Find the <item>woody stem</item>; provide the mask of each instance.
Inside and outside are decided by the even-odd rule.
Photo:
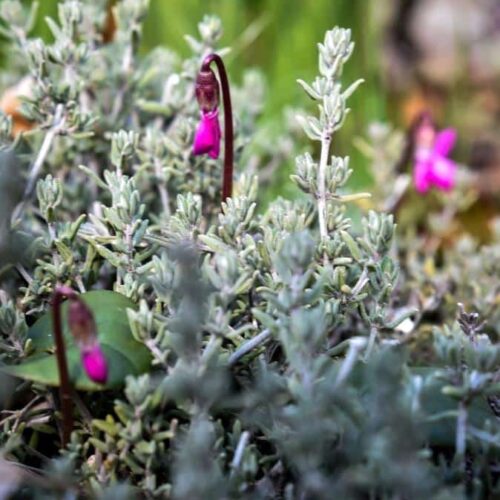
[[[52,302],[53,330],[56,347],[56,356],[60,382],[60,386],[59,390],[62,419],[62,442],[63,448],[68,443],[73,426],[72,405],[73,407],[71,394],[72,390],[69,377],[62,327],[61,310],[61,304],[64,297],[73,298],[76,293],[69,287],[57,285],[54,291]]]
[[[222,202],[232,196],[233,167],[234,155],[234,137],[231,100],[229,84],[227,75],[224,64],[220,56],[216,54],[210,54],[204,59],[201,70],[208,71],[211,63],[215,61],[219,75],[221,89],[223,98],[224,116],[224,168],[223,173]]]

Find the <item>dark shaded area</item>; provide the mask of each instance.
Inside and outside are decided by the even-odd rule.
[[[0,271],[4,270],[6,266],[14,265],[19,259],[22,252],[22,247],[23,239],[18,232],[11,230],[11,217],[14,209],[21,199],[23,182],[21,176],[22,164],[19,158],[12,149],[0,151]]]

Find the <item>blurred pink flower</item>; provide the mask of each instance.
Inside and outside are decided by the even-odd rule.
[[[98,343],[89,348],[82,349],[81,354],[82,363],[86,373],[90,379],[94,382],[102,384],[106,383],[108,376],[108,367],[106,359],[102,350]]]
[[[448,191],[454,187],[456,175],[457,166],[455,162],[448,158],[448,156],[453,148],[456,141],[456,133],[455,129],[449,128],[437,133],[433,133],[427,128],[420,133],[422,140],[417,137],[417,143],[414,158],[414,181],[416,189],[419,193],[426,193],[432,186],[444,191]]]
[[[95,322],[92,312],[86,303],[82,300],[71,290],[71,299],[68,312],[68,322],[70,330],[81,353],[81,360],[86,373],[92,381],[103,384],[107,381],[108,369],[106,359],[98,341]]]
[[[201,111],[201,120],[196,131],[195,135],[193,151],[194,155],[208,154],[211,158],[215,159],[219,157],[220,149],[220,144],[221,134],[218,116],[218,109],[216,108],[212,111]]]

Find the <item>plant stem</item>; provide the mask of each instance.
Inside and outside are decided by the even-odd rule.
[[[377,337],[378,331],[377,327],[373,325],[371,325],[370,329],[370,333],[368,341],[368,343],[364,356],[364,360],[367,361],[370,356],[374,346]]]
[[[321,142],[321,151],[320,162],[318,172],[318,214],[321,240],[324,241],[328,238],[328,233],[326,219],[326,175],[325,175],[331,143],[331,133],[325,133]]]
[[[211,63],[215,62],[218,70],[223,98],[224,116],[224,166],[223,175],[222,202],[232,196],[233,167],[234,155],[234,137],[232,111],[229,83],[224,64],[220,56],[216,54],[212,53],[205,58],[200,71],[208,71]]]
[[[31,193],[47,155],[54,139],[58,134],[64,124],[63,113],[65,107],[61,104],[57,104],[52,126],[46,134],[38,155],[32,167],[27,185],[24,193],[24,197],[27,198]]]
[[[456,440],[456,456],[462,459],[465,457],[466,447],[467,415],[467,408],[466,404],[463,400],[459,403],[457,419]]]
[[[241,435],[237,445],[233,459],[231,465],[231,470],[232,468],[231,474],[233,474],[240,466],[244,451],[247,445],[248,441],[250,437],[250,433],[248,431],[244,431]]]
[[[337,375],[334,386],[336,388],[343,384],[351,372],[358,358],[359,354],[366,344],[366,339],[357,337],[359,338],[353,338],[349,340],[349,348],[347,353]]]
[[[61,310],[61,304],[64,297],[72,297],[76,294],[68,287],[57,285],[54,291],[52,302],[53,326],[53,330],[56,347],[56,356],[60,382],[60,389],[59,387],[62,421],[62,447],[66,446],[73,428],[73,423],[72,408],[73,404],[72,399],[72,390],[69,377],[62,327]]]
[[[15,223],[23,210],[27,200],[31,194],[44,163],[47,155],[49,152],[54,139],[60,132],[64,126],[65,120],[63,116],[64,108],[63,104],[58,104],[55,113],[52,125],[51,127],[45,136],[38,154],[34,162],[30,171],[26,187],[23,194],[23,200],[19,203],[14,211],[11,219],[13,224]]]
[[[271,332],[269,330],[265,330],[243,344],[234,352],[229,356],[228,362],[229,366],[233,366],[244,356],[250,352],[259,345],[264,343],[268,341],[271,336]]]
[[[352,296],[355,296],[359,294],[368,282],[369,281],[367,268],[365,267],[364,267],[362,272],[358,279],[357,283],[355,285],[352,289],[351,294],[352,292]]]

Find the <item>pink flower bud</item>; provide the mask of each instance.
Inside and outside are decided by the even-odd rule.
[[[210,157],[215,159],[219,157],[221,133],[218,116],[218,109],[209,112],[201,111],[201,120],[196,131],[195,135],[193,151],[194,155],[208,154]]]
[[[68,309],[68,322],[70,330],[75,340],[75,344],[80,350],[82,363],[86,373],[92,381],[103,384],[107,381],[108,369],[106,359],[97,339],[96,327],[93,315],[88,306],[79,298],[75,294],[70,301]]]
[[[68,322],[70,330],[77,344],[82,345],[91,345],[95,344],[96,332],[96,328],[92,312],[86,304],[75,295],[68,305]]]
[[[205,68],[198,73],[195,86],[195,93],[200,109],[204,112],[214,111],[217,107],[219,103],[219,84],[213,71],[209,68]]]
[[[92,347],[81,351],[81,355],[82,363],[86,373],[90,379],[94,382],[102,384],[106,383],[108,376],[108,368],[106,359],[102,350],[98,343]]]

